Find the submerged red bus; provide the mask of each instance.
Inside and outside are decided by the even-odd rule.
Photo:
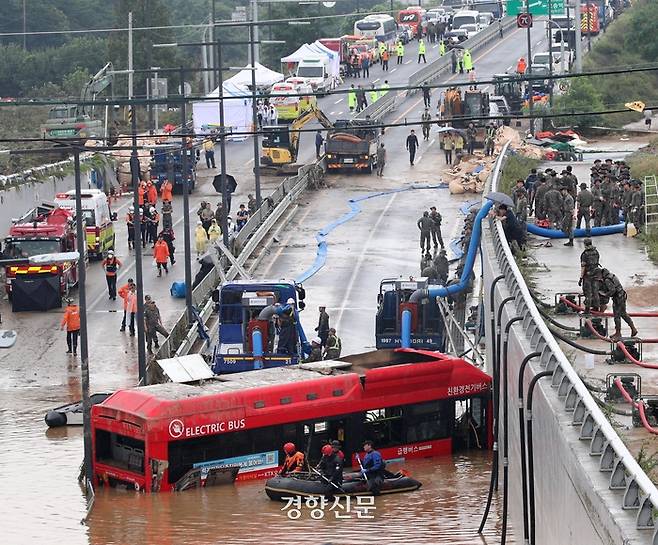
[[[351,460],[366,438],[373,439],[385,459],[401,460],[449,454],[461,448],[491,448],[490,376],[462,359],[423,350],[397,349],[376,351],[333,361],[226,375],[199,385],[169,383],[118,391],[101,403],[92,407],[93,477],[99,485],[124,486],[147,491],[171,490],[192,471],[239,466],[238,480],[267,478],[279,471],[283,460],[282,445],[291,440],[313,460],[318,459],[321,446],[334,439],[340,440],[347,460]]]

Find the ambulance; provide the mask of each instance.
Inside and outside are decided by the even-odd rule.
[[[81,192],[82,208],[82,214],[85,224],[87,247],[89,257],[102,258],[110,249],[114,249],[115,243],[115,236],[113,223],[116,219],[116,213],[111,213],[107,197],[104,192],[98,189],[86,189]],[[75,189],[64,193],[57,194],[54,203],[58,207],[75,212]]]

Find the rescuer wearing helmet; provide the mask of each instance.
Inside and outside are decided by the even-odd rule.
[[[116,289],[117,271],[122,265],[121,261],[116,258],[113,250],[109,250],[105,259],[103,260],[102,265],[105,271],[107,285],[108,287],[109,299],[116,300],[117,293]]]
[[[598,310],[600,306],[599,295],[598,282],[595,276],[595,271],[600,265],[600,256],[598,250],[593,246],[591,238],[584,238],[584,244],[585,248],[580,257],[581,267],[580,279],[578,285],[582,286],[584,298],[585,313],[589,313],[591,309]]]
[[[322,456],[317,468],[328,483],[334,483],[328,486],[335,491],[335,486],[339,488],[342,483],[343,477],[343,461],[334,451],[330,444],[326,444],[321,448]]]
[[[281,314],[277,313],[278,331],[278,345],[277,349],[278,353],[286,354],[293,356],[297,354],[297,340],[295,316],[295,299],[289,298],[283,308]]]
[[[289,442],[283,445],[283,449],[286,456],[280,474],[281,476],[285,476],[291,473],[297,473],[303,471],[304,459],[304,454],[301,452],[296,450],[294,443]]]
[[[79,308],[72,299],[68,298],[66,301],[67,305],[60,326],[61,331],[66,325],[67,354],[77,355],[77,342],[80,329],[80,313]]]
[[[314,362],[322,360],[322,341],[319,337],[315,337],[311,342],[311,349],[312,347],[311,353],[308,357],[303,360],[303,363],[307,363]]]

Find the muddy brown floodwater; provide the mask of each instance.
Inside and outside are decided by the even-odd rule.
[[[77,481],[82,452],[82,428],[46,429],[42,416],[54,401],[69,398],[65,387],[1,389],[3,409],[0,413],[0,477],[4,494],[0,516],[4,545],[46,544],[89,545],[248,544],[288,545],[292,543],[347,545],[367,542],[387,545],[490,544],[497,543],[501,524],[496,501],[483,537],[476,532],[483,512],[490,475],[491,452],[471,452],[450,457],[439,457],[406,463],[405,468],[424,485],[418,492],[377,497],[374,519],[359,518],[353,504],[351,518],[339,519],[327,508],[323,519],[312,520],[309,509],[303,508],[300,520],[290,520],[282,509],[286,505],[268,500],[261,481],[180,493],[142,494],[123,490],[99,489],[91,515],[85,524],[79,523],[85,514],[85,500]]]

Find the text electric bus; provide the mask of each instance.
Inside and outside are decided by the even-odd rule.
[[[366,38],[374,38],[378,41],[392,43],[395,41],[397,27],[394,18],[389,15],[382,14],[378,15],[370,15],[354,23],[354,35]]]
[[[282,444],[290,441],[308,453],[312,464],[319,459],[321,446],[333,440],[341,440],[346,459],[355,464],[354,455],[359,452],[364,439],[372,439],[385,459],[392,461],[446,455],[463,448],[490,448],[492,442],[489,375],[462,359],[433,352],[409,349],[375,351],[333,361],[233,374],[199,384],[169,383],[118,391],[101,403],[92,407],[93,476],[97,485],[122,486],[151,492],[176,489],[195,472],[201,475],[198,486],[203,486],[203,472],[239,469],[237,480],[267,478],[277,473],[283,462]]]

